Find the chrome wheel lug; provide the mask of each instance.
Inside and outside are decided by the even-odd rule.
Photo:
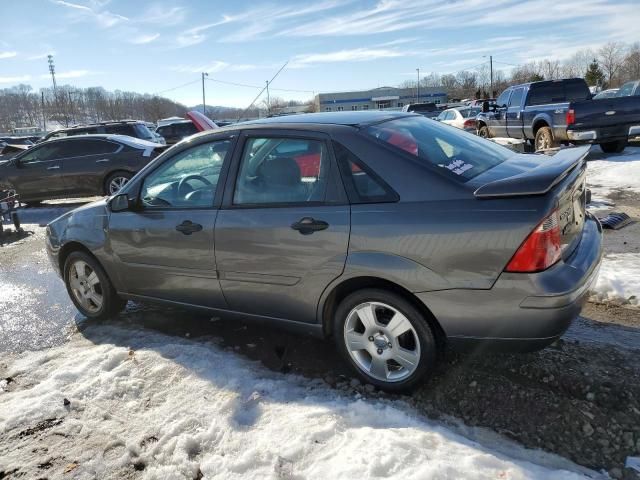
[[[380,356],[383,352],[383,349],[379,348],[378,347],[377,352]]]
[[[390,342],[388,342],[387,346],[389,347],[387,348],[392,348],[392,343]]]
[[[374,337],[373,336],[369,336],[368,339],[371,343],[372,342],[374,341]]]

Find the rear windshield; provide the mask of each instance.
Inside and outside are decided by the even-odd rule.
[[[479,108],[470,108],[468,109],[460,109],[459,111],[463,117],[464,118],[474,118],[480,113],[481,109]]]
[[[413,104],[408,107],[408,111],[415,112],[426,112],[430,111],[437,110],[437,105],[434,103],[428,103],[424,104]]]
[[[514,154],[511,150],[487,140],[426,118],[412,116],[378,124],[367,128],[365,132],[379,140],[387,143],[398,149],[408,153],[424,164],[440,169],[445,174],[462,182],[469,180],[503,162]]]
[[[528,105],[540,105],[556,103],[572,102],[584,100],[591,98],[589,88],[583,80],[572,80],[570,81],[553,81],[536,84],[531,85],[527,102]]]

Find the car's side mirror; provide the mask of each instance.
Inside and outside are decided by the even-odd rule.
[[[117,212],[126,211],[131,209],[135,203],[135,201],[129,198],[128,194],[124,193],[123,194],[119,194],[112,198],[109,204],[110,208],[112,212]]]

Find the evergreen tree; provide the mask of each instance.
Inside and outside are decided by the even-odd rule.
[[[600,68],[596,59],[594,59],[590,64],[585,75],[585,80],[589,86],[600,86],[604,88],[604,78],[605,76],[603,72]]]

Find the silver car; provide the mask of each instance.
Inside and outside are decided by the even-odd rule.
[[[145,167],[116,195],[65,214],[47,226],[47,249],[52,263],[64,279],[72,301],[84,316],[100,320],[120,312],[127,300],[150,301],[202,309],[239,320],[257,320],[334,339],[339,351],[362,379],[386,390],[407,390],[434,370],[438,348],[526,350],[540,349],[560,337],[579,312],[586,293],[597,274],[602,251],[601,226],[585,209],[586,147],[562,150],[554,156],[520,155],[491,142],[415,114],[398,112],[343,112],[280,117],[226,127],[196,135],[171,148]]]

